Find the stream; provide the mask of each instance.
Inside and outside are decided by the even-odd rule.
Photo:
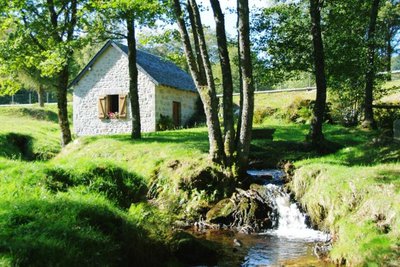
[[[272,169],[274,170],[252,170],[247,173],[259,182],[261,181],[268,192],[273,192],[275,196],[273,204],[278,212],[277,226],[272,229],[267,230],[253,234],[243,234],[228,230],[207,230],[202,232],[192,233],[200,237],[214,241],[222,245],[223,249],[223,256],[219,261],[218,266],[241,266],[245,267],[260,266],[335,266],[328,263],[321,261],[314,255],[313,251],[314,247],[317,242],[325,242],[330,239],[330,235],[320,231],[314,230],[307,226],[307,216],[300,211],[296,203],[291,203],[289,194],[283,189],[283,182],[282,178],[284,174],[281,170]]]

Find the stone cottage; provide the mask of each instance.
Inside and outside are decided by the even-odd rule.
[[[70,84],[73,88],[73,119],[74,131],[78,136],[126,133],[130,133],[132,128],[131,115],[131,107],[129,97],[128,50],[127,46],[109,40]],[[139,101],[142,132],[152,132],[157,130],[156,125],[161,115],[171,118],[174,126],[183,126],[194,113],[198,95],[191,76],[172,63],[154,55],[138,50],[137,55]]]

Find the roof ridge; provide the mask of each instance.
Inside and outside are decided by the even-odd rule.
[[[137,65],[142,72],[148,75],[151,80],[157,85],[163,85],[183,90],[197,92],[192,77],[186,72],[169,59],[151,53],[137,48],[136,58],[137,56]],[[111,46],[115,48],[126,56],[128,55],[128,47],[121,43],[109,39],[99,51],[89,62],[86,66],[70,84],[69,86],[72,86],[78,82],[92,65],[94,65],[98,57],[102,54]]]

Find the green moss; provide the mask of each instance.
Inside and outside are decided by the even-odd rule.
[[[208,211],[206,217],[207,221],[211,222],[212,223],[223,223],[227,224],[232,218],[231,217],[236,209],[235,204],[228,198],[229,199],[224,199],[217,203],[213,208]]]

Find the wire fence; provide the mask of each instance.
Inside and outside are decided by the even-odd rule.
[[[30,104],[34,104],[38,103],[38,95],[36,92],[32,91],[22,91],[10,96],[0,96],[0,105],[11,105]],[[47,103],[56,103],[57,101],[57,97],[56,99],[55,93],[50,92],[46,92],[44,95],[44,102]]]

